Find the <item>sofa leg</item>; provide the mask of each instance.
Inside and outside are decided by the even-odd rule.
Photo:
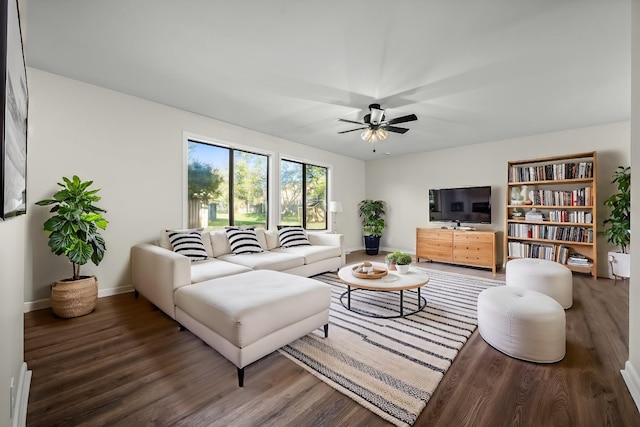
[[[134,289],[134,298],[137,299],[139,298],[139,293],[138,291]]]
[[[328,323],[324,325],[324,333],[326,339],[328,337],[329,329],[329,325]]]
[[[243,387],[244,381],[244,368],[237,368],[237,372],[238,378],[239,387]]]

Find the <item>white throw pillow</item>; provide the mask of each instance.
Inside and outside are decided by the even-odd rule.
[[[285,248],[303,246],[312,246],[308,240],[305,232],[302,227],[293,226],[291,227],[282,227],[278,232],[281,248]]]
[[[225,229],[232,253],[236,255],[243,254],[250,254],[264,252],[258,240],[254,229],[246,229],[231,227]]]
[[[174,252],[175,252],[188,257],[192,261],[199,261],[208,259],[208,255],[203,242],[200,231],[170,231],[167,232],[168,237]]]

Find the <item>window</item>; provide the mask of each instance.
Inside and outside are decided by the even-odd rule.
[[[268,156],[212,144],[189,140],[188,145],[187,193],[188,213],[188,224],[189,228],[202,227],[209,229],[219,229],[229,225],[267,227],[268,221],[268,193],[267,189],[268,175]]]
[[[287,160],[281,160],[281,179],[280,188],[281,202],[280,223],[284,225],[300,225],[307,229],[327,229],[327,217],[326,213],[327,201],[327,181],[328,169],[324,167]]]

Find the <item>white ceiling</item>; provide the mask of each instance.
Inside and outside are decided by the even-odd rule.
[[[27,0],[22,20],[26,26],[25,52],[27,64],[33,67],[182,109],[296,142],[365,160],[465,145],[626,120],[630,118],[630,0],[417,0],[413,1],[347,0],[308,1],[304,0],[121,0],[99,1],[77,0]],[[404,135],[392,134],[372,152],[371,145],[360,140],[359,132],[336,134],[354,126],[336,121],[337,117],[360,121],[373,101],[381,104],[389,118],[415,113],[420,120],[405,124],[411,130]]]

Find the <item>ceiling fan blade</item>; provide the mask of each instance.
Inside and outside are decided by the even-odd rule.
[[[392,126],[384,126],[384,129],[390,132],[398,133],[403,134],[405,133],[410,130],[408,128],[404,128]]]
[[[357,128],[349,130],[338,132],[338,134],[342,134],[351,132],[366,129],[368,129],[368,127],[360,127],[362,128]]]
[[[417,120],[418,119],[416,115],[414,114],[410,114],[412,115],[408,115],[392,119],[387,121],[386,123],[390,125],[408,122]]]
[[[351,120],[338,118],[337,121],[339,121],[349,123],[361,125],[362,125],[366,124],[361,122]]]

